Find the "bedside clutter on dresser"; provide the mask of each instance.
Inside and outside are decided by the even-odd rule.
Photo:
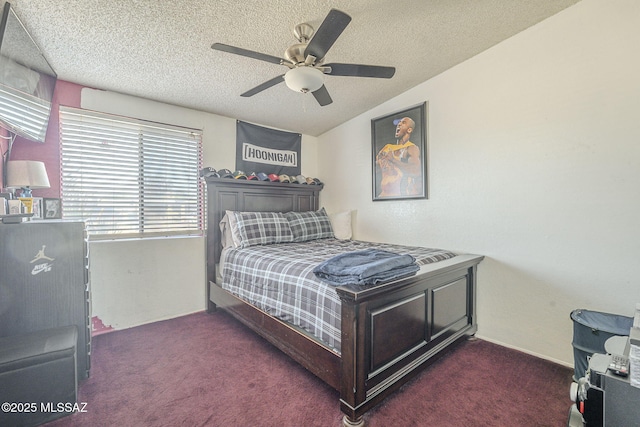
[[[14,224],[26,221],[34,215],[29,210],[22,200],[18,199],[10,199],[0,198],[0,216],[2,224]]]
[[[34,215],[34,208],[37,206],[34,203],[36,199],[41,202],[42,198],[24,197],[13,198],[11,193],[0,193],[0,217],[4,224],[17,223],[25,221]]]
[[[0,192],[0,215],[8,215],[10,212],[9,204],[9,200],[13,198],[11,193],[9,192]]]

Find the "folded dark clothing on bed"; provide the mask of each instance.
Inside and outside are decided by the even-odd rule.
[[[363,250],[344,253],[331,258],[319,264],[313,271],[317,277],[335,286],[346,284],[371,285],[380,283],[409,275],[417,272],[419,268],[414,257],[408,254],[397,254],[392,252],[376,249],[367,249]]]

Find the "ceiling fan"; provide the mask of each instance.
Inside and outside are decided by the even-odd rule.
[[[284,52],[286,59],[216,42],[210,47],[213,49],[285,66],[289,68],[286,73],[273,78],[241,94],[244,98],[252,96],[284,81],[289,88],[295,91],[305,93],[311,92],[319,104],[323,106],[330,104],[332,100],[324,84],[324,75],[382,78],[391,78],[395,72],[395,67],[338,63],[323,64],[325,55],[350,22],[352,18],[345,13],[332,8],[314,35],[314,30],[310,25],[305,23],[297,25],[294,29],[294,35],[300,42],[291,46]]]

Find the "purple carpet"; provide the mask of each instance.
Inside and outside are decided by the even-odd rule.
[[[279,426],[340,426],[342,417],[339,407],[339,394],[264,340],[223,312],[213,314],[199,313],[94,337],[92,345],[91,376],[80,384],[78,402],[86,402],[85,412],[72,414],[46,426]],[[471,340],[460,345],[366,415],[368,427],[411,426],[461,427],[466,426],[545,426],[554,427],[566,425],[570,402],[569,397],[572,369],[480,340]]]

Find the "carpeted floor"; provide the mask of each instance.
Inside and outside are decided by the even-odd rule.
[[[342,415],[339,408],[339,394],[268,343],[223,312],[211,314],[200,313],[97,336],[92,340],[91,377],[80,384],[78,402],[86,402],[85,412],[71,415],[48,424],[47,427],[76,426],[318,426],[340,426]],[[460,427],[464,426],[547,427],[565,426],[571,401],[569,397],[572,369],[474,338],[465,342],[429,368],[365,416],[368,427],[413,426]]]

